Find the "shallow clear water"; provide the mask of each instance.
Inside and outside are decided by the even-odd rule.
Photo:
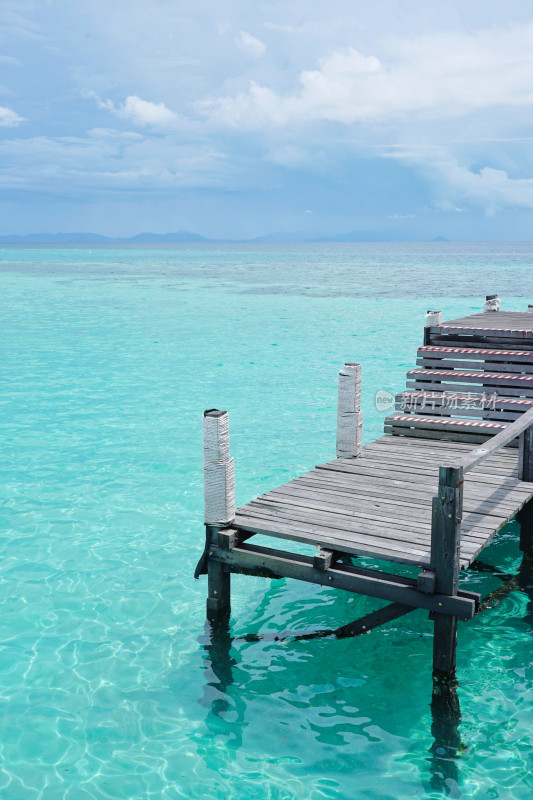
[[[486,293],[499,292],[505,308],[520,310],[533,300],[533,245],[515,244],[244,245],[103,247],[4,247],[0,252],[4,330],[1,351],[3,433],[0,500],[0,796],[8,800],[234,798],[265,800],[391,798],[530,798],[533,787],[533,609],[526,574],[519,587],[459,630],[458,671],[461,718],[458,729],[430,710],[432,626],[425,613],[415,612],[357,639],[245,642],[243,634],[337,627],[380,605],[329,589],[281,581],[234,577],[231,639],[210,639],[204,630],[206,581],[191,577],[202,549],[201,411],[208,407],[228,408],[239,504],[334,456],[337,371],[344,361],[362,361],[365,439],[379,437],[385,416],[373,407],[377,389],[399,390],[421,338],[424,311],[440,307],[449,318],[479,310]],[[522,560],[512,522],[483,555],[485,561],[516,574]],[[502,583],[492,575],[468,572],[464,584],[486,595]]]

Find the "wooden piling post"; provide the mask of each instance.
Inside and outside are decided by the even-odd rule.
[[[442,323],[442,311],[436,311],[428,310],[425,315],[424,334],[424,345],[430,345],[430,328],[433,326],[441,327]]]
[[[460,564],[460,525],[462,513],[463,473],[462,467],[440,467],[438,494],[433,498],[432,517],[431,561],[436,580],[435,590],[440,594],[457,595]],[[434,616],[434,638],[433,665],[434,669],[449,674],[455,670],[457,638],[457,617],[438,613]]]
[[[337,458],[347,458],[359,456],[362,450],[362,433],[363,413],[361,409],[361,365],[357,363],[346,363],[339,373],[338,388],[337,428],[336,450]]]
[[[204,412],[203,419],[204,496],[204,520],[206,527],[206,545],[216,545],[219,528],[228,526],[235,517],[234,463],[229,454],[229,422],[227,412],[211,409]],[[230,615],[230,572],[226,566],[211,559],[208,549],[207,556],[208,588],[207,616],[210,621],[217,621]]]
[[[519,441],[519,452],[518,475],[519,479],[523,481],[533,482],[533,426],[531,426],[520,434]],[[533,500],[529,500],[517,515],[517,520],[520,525],[520,548],[527,556],[533,556]]]
[[[533,426],[530,426],[521,433],[519,437],[519,454],[518,475],[520,481],[533,482]]]
[[[487,295],[484,304],[484,309],[483,307],[484,312],[498,312],[500,309],[500,300],[497,294]]]

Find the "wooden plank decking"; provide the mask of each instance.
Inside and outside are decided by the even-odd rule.
[[[282,486],[276,488],[237,509],[233,525],[237,528],[282,539],[293,540],[354,555],[362,555],[423,567],[430,564],[431,526],[431,504],[438,487],[438,467],[450,464],[472,449],[472,445],[386,435],[366,445],[358,458],[339,459],[323,464]],[[490,540],[533,495],[533,484],[517,480],[517,449],[503,449],[467,475],[464,490],[463,520],[461,526],[461,568],[467,567]]]

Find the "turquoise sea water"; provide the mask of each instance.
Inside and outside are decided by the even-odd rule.
[[[527,800],[533,791],[533,611],[526,571],[515,589],[469,623],[459,624],[458,670],[460,712],[430,714],[432,626],[423,612],[415,612],[357,639],[245,642],[244,633],[335,628],[379,606],[378,602],[318,587],[237,576],[232,580],[232,636],[211,639],[205,627],[206,579],[192,580],[203,545],[201,449],[201,412],[208,407],[228,408],[239,504],[335,455],[336,373],[345,361],[362,361],[365,440],[380,436],[384,415],[373,407],[377,389],[402,389],[406,369],[413,364],[426,308],[441,308],[448,318],[479,310],[486,293],[499,292],[505,309],[522,310],[533,300],[533,244],[345,244],[341,245],[206,245],[115,247],[4,247],[0,252],[3,333],[1,349],[2,482],[0,496],[0,797],[4,800],[172,800],[182,798],[277,800],[340,800],[460,797]],[[507,573],[517,573],[521,564],[516,523],[509,524],[482,558]],[[472,571],[463,576],[464,584],[485,595],[502,584],[496,576]]]

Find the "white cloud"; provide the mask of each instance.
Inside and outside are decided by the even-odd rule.
[[[135,95],[127,97],[125,102],[121,107],[119,111],[119,115],[132,120],[134,123],[142,126],[149,125],[153,126],[164,125],[176,119],[176,114],[162,103],[155,103],[143,100]]]
[[[9,66],[15,66],[19,67],[22,65],[19,59],[16,58],[12,56],[4,55],[0,55],[0,63],[5,64]]]
[[[64,192],[75,186],[75,191],[161,191],[226,185],[228,181],[226,155],[209,144],[184,144],[176,134],[151,137],[136,132],[97,128],[82,137],[37,137],[0,140],[0,185],[3,190],[12,189],[55,191]]]
[[[240,48],[248,54],[254,57],[261,57],[266,51],[266,44],[246,31],[240,31],[235,41]]]
[[[439,198],[437,205],[455,210],[463,210],[456,203],[466,203],[483,208],[490,215],[505,207],[533,208],[533,178],[528,177],[520,178],[511,178],[506,170],[487,166],[476,171],[464,164],[460,163],[459,159],[447,150],[434,148],[427,148],[418,152],[414,149],[402,150],[388,154],[384,157],[403,160],[422,168],[437,183]]]
[[[0,127],[15,127],[25,121],[25,119],[9,108],[0,106]]]
[[[303,30],[303,26],[295,26],[291,25],[268,22],[263,22],[263,27],[277,32],[288,33],[298,33]]]
[[[359,122],[384,122],[409,119],[438,119],[457,117],[481,110],[508,107],[529,107],[533,102],[533,23],[469,32],[432,33],[417,38],[389,39],[383,44],[381,56],[364,53],[353,47],[335,50],[320,60],[317,69],[301,71],[298,90],[283,94],[270,87],[251,82],[247,92],[211,99],[197,104],[198,109],[227,125],[250,128],[261,127],[266,124],[282,126],[300,122],[332,121],[347,124]]]
[[[97,103],[100,108],[108,110],[140,126],[151,126],[155,127],[167,125],[177,119],[177,114],[170,109],[166,107],[164,103],[156,103],[144,100],[135,95],[128,96],[123,104],[118,109],[111,100],[103,100],[94,92],[88,92],[87,96],[92,97]]]

